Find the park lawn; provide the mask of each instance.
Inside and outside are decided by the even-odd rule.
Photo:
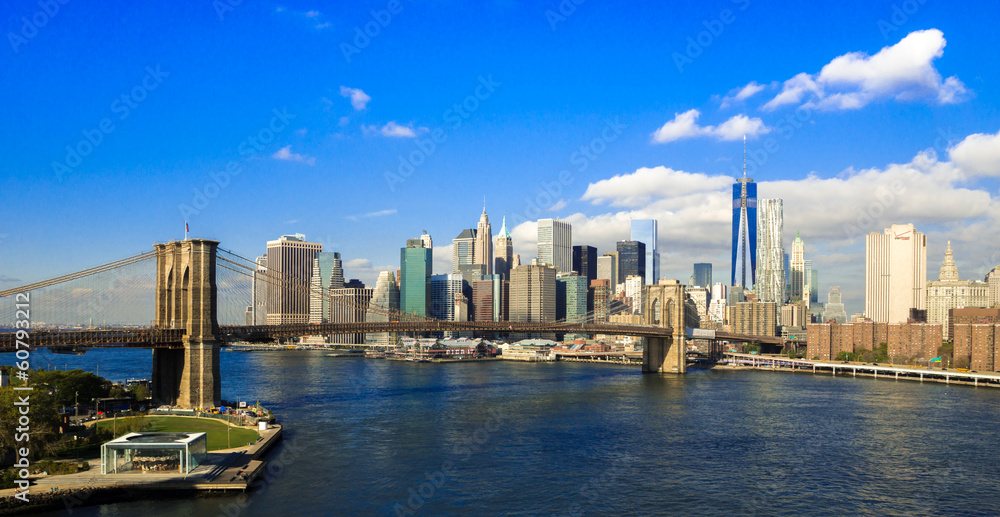
[[[229,443],[227,441],[227,431],[225,422],[213,419],[171,416],[146,416],[143,422],[143,432],[207,432],[207,449],[211,451],[230,448],[230,442],[234,448],[258,441],[259,435],[256,430],[236,427],[232,427],[229,433]],[[109,419],[101,421],[96,424],[102,428],[112,429],[114,422]]]

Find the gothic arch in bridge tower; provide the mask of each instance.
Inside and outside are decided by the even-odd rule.
[[[221,396],[219,361],[219,346],[215,336],[218,330],[216,311],[217,291],[215,280],[216,257],[218,242],[199,239],[154,245],[157,252],[155,327],[160,328],[185,329],[182,348],[154,348],[153,355],[152,389],[154,398],[163,403],[195,408],[218,406]]]
[[[646,338],[643,350],[643,373],[686,373],[685,316],[685,287],[676,280],[661,280],[659,284],[645,286],[643,316],[645,324],[671,328],[670,337],[652,337]]]

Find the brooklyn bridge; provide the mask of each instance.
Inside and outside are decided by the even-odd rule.
[[[325,296],[306,280],[271,270],[260,271],[254,261],[218,247],[218,241],[193,239],[154,245],[154,249],[128,258],[0,292],[0,353],[44,347],[84,349],[91,347],[152,348],[152,394],[162,403],[192,408],[218,406],[221,396],[220,348],[234,342],[259,342],[313,335],[360,333],[413,333],[470,331],[498,335],[565,334],[643,336],[643,373],[686,373],[685,325],[691,326],[691,308],[686,301],[683,283],[669,282],[645,286],[642,324],[552,321],[444,321],[381,307],[351,307],[382,320],[341,323],[262,325],[241,325],[250,302],[253,280],[314,298]],[[718,340],[782,344],[782,338],[721,333],[713,335]],[[357,303],[343,298],[327,296],[331,303]],[[22,320],[31,322],[29,328],[14,324]]]

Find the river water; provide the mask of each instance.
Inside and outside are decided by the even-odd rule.
[[[746,371],[695,370],[684,376],[641,375],[637,367],[572,363],[533,364],[502,362],[439,365],[328,357],[319,351],[222,352],[223,398],[259,401],[276,412],[287,431],[285,440],[270,456],[265,486],[250,495],[135,502],[73,509],[72,515],[130,516],[355,515],[1000,515],[1000,390],[892,380]],[[53,355],[43,350],[32,354],[33,365],[89,369],[113,380],[150,376],[151,355],[149,350],[93,350],[82,356]],[[12,354],[3,354],[0,364],[11,364]]]

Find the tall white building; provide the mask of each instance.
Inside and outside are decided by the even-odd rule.
[[[988,307],[995,307],[1000,305],[1000,266],[996,266],[988,273],[985,279],[988,285]]]
[[[266,277],[267,269],[267,255],[256,257],[255,265],[255,271],[252,278],[252,319],[254,325],[267,325],[267,287],[268,281]]]
[[[514,267],[513,262],[513,248],[511,234],[506,227],[505,216],[502,221],[502,226],[495,240],[494,255],[494,273],[500,275],[505,280],[509,280],[510,270]]]
[[[625,291],[625,296],[631,299],[632,301],[633,314],[642,314],[642,310],[644,305],[644,284],[643,277],[638,275],[632,275],[625,279],[624,285]]]
[[[399,310],[399,289],[396,284],[394,272],[386,271],[381,271],[376,282],[365,318],[365,322],[389,322],[392,314]],[[392,336],[388,333],[368,333],[366,339],[369,343],[382,344],[386,345],[391,344]]]
[[[805,286],[808,281],[805,277],[804,242],[802,240],[798,231],[792,245],[792,251],[790,261],[790,275],[791,283],[790,296],[792,300],[798,299],[802,299],[805,292]]]
[[[572,233],[570,223],[551,219],[540,219],[537,224],[537,258],[539,262],[549,264],[555,267],[557,272],[572,272]]]
[[[865,299],[864,316],[878,323],[902,323],[907,321],[911,307],[922,310],[926,308],[926,236],[916,230],[912,224],[895,224],[880,233],[871,233],[866,236]]]
[[[479,264],[485,266],[484,275],[493,274],[493,244],[491,226],[484,206],[477,228],[475,241],[474,258],[474,264]]]
[[[949,240],[943,263],[939,272],[939,280],[927,282],[927,323],[938,323],[942,324],[944,339],[950,339],[950,309],[963,308],[980,308],[988,306],[988,282],[967,280],[961,282]]]
[[[755,290],[759,300],[765,302],[775,302],[780,305],[784,302],[785,284],[783,234],[783,199],[759,199],[757,207],[757,253],[755,281]]]
[[[597,258],[597,278],[609,280],[610,287],[613,289],[618,282],[617,275],[617,261],[616,263],[617,254],[614,255],[606,254]]]

